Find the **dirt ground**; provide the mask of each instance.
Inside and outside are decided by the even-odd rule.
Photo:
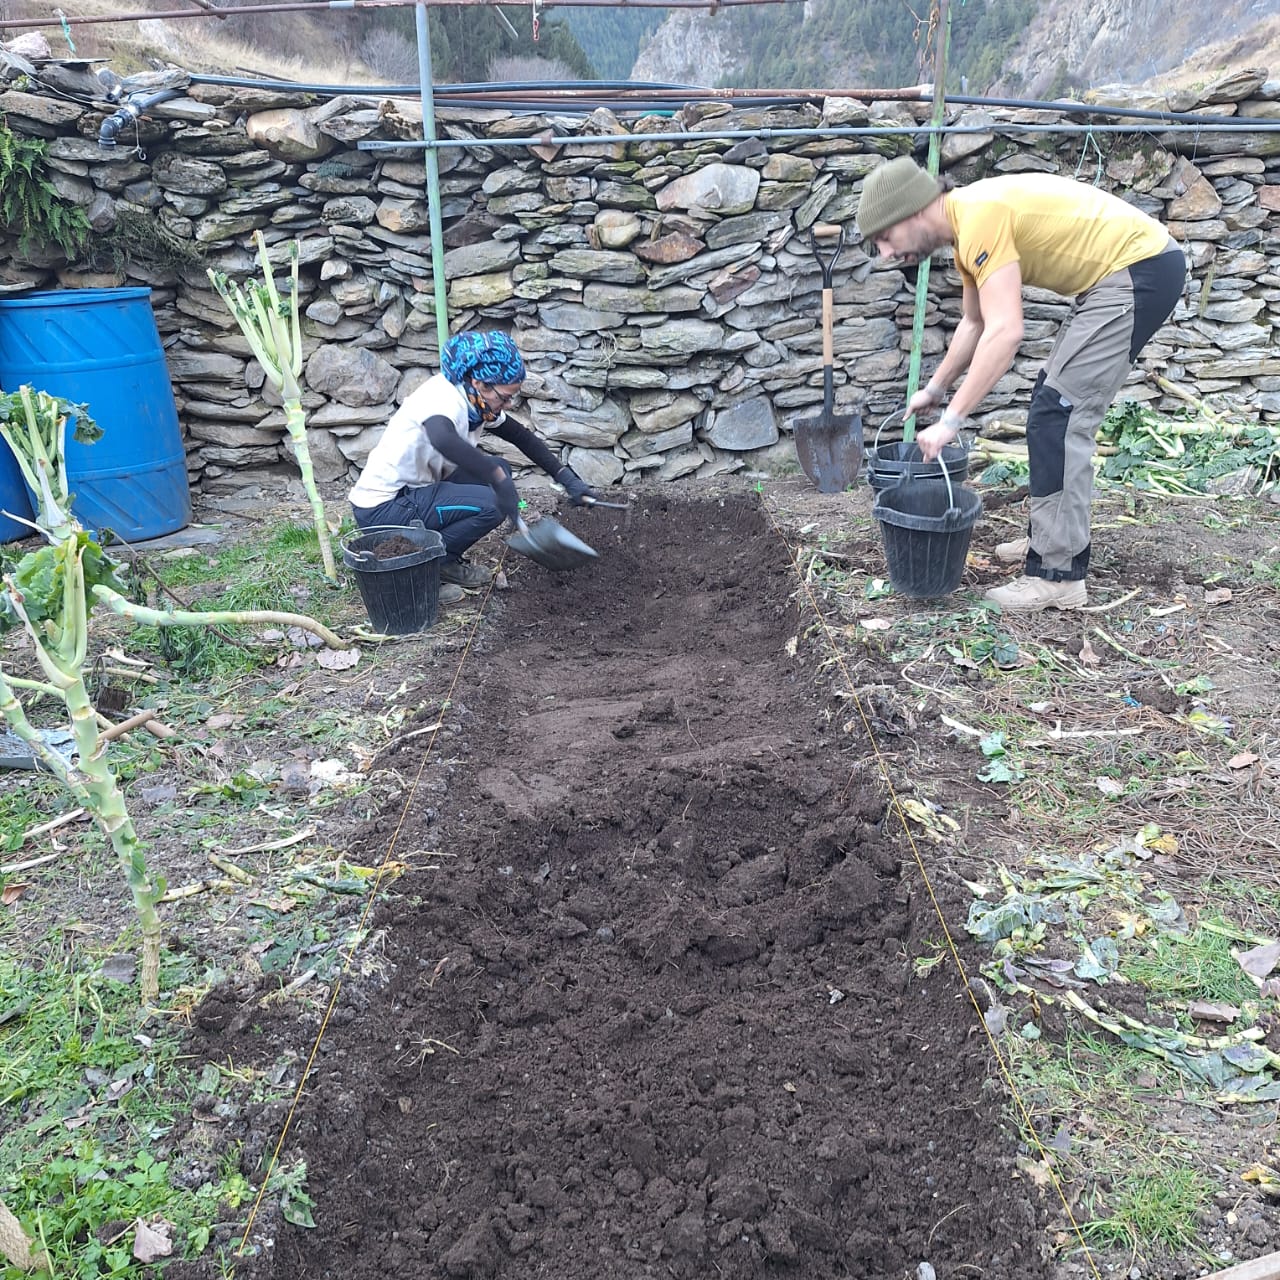
[[[572,576],[522,568],[458,673],[444,719],[463,731],[429,755],[418,738],[390,763],[416,779],[403,827],[391,813],[354,835],[359,860],[376,864],[389,846],[448,850],[449,859],[400,884],[383,918],[390,983],[349,1021],[334,1027],[292,1138],[304,1148],[321,1232],[288,1232],[263,1263],[272,1276],[761,1276],[798,1268],[804,1276],[898,1276],[928,1260],[941,1274],[1042,1275],[1040,1206],[1011,1180],[1012,1157],[973,1010],[948,980],[911,983],[909,958],[938,922],[885,825],[887,796],[861,735],[841,734],[830,693],[816,687],[787,551],[758,502],[740,493],[715,500],[647,499],[618,521],[577,520],[602,557]],[[210,1030],[209,1051],[272,1058],[280,1038],[306,1034],[286,1018],[281,1026]]]
[[[961,596],[929,604],[825,589],[815,555],[872,585],[886,570],[867,491],[824,497],[796,478],[644,490],[628,513],[560,513],[601,557],[573,574],[552,574],[508,555],[500,566],[510,588],[477,595],[423,636],[384,650],[328,700],[420,707],[375,758],[381,785],[325,811],[326,840],[354,864],[397,869],[379,892],[333,996],[264,1001],[281,978],[243,966],[192,1011],[191,1059],[273,1074],[280,1094],[221,1114],[201,1095],[174,1144],[213,1153],[242,1142],[241,1167],[258,1176],[271,1153],[305,1158],[315,1229],[293,1226],[264,1204],[233,1267],[238,1277],[768,1277],[937,1277],[1028,1278],[1093,1273],[1094,1259],[1060,1258],[1066,1221],[1054,1191],[1029,1176],[980,1004],[955,965],[914,963],[952,938],[968,974],[986,957],[963,933],[973,868],[1011,857],[1025,833],[1004,789],[975,781],[973,763],[944,723],[930,680],[956,698],[978,674],[957,666],[918,682],[889,648],[861,642],[833,661],[831,639],[939,616],[1006,575],[990,548],[1021,531],[1021,509],[994,501],[975,531]],[[1191,602],[1160,625],[1213,634],[1224,698],[1256,713],[1278,703],[1277,590],[1246,577],[1280,540],[1280,511],[1262,501],[1239,527],[1222,530],[1194,503],[1135,520],[1130,503],[1100,503],[1091,597]],[[1230,1224],[1203,1222],[1204,1248],[1173,1259],[1104,1259],[1119,1274],[1178,1277],[1201,1273],[1213,1247],[1246,1258],[1280,1247],[1280,1221],[1249,1195],[1235,1195]],[[962,834],[942,846],[913,840],[890,800],[897,794],[963,816]],[[1077,654],[1095,618],[1051,614],[1009,623],[1016,635]],[[174,935],[200,964],[216,961],[235,936],[222,923]],[[1237,581],[1236,606],[1209,622],[1203,600],[1219,581]],[[1104,649],[1104,674],[1126,692],[1146,672]],[[1222,853],[1260,874],[1268,836]],[[1241,1151],[1241,1129],[1225,1118],[1204,1144]],[[236,743],[231,729],[223,761],[262,757],[263,741]],[[239,1244],[244,1220],[214,1233],[225,1247]],[[170,1267],[173,1277],[216,1275],[203,1263]],[[346,898],[334,920],[352,924],[364,903]],[[1275,1111],[1245,1124],[1274,1139]],[[503,547],[490,538],[476,557],[496,562]],[[297,739],[274,749],[313,756]],[[310,1065],[296,1108],[288,1095]]]

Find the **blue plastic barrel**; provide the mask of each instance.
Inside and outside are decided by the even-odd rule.
[[[10,449],[4,442],[0,440],[0,543],[11,542],[34,534],[33,530],[8,517],[5,513],[28,519],[33,516],[23,477]]]
[[[0,387],[9,392],[23,384],[86,406],[104,432],[95,445],[78,444],[68,429],[67,462],[73,513],[87,529],[112,531],[130,543],[174,532],[190,523],[191,507],[184,452],[171,385],[149,299],[150,288],[131,288],[40,291],[0,299]]]

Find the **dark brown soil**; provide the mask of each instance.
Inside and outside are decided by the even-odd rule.
[[[559,576],[521,562],[449,694],[445,737],[408,740],[394,765],[418,780],[401,828],[399,803],[353,834],[351,857],[375,866],[392,850],[441,850],[440,869],[403,878],[381,920],[391,980],[379,989],[349,978],[325,1033],[286,1147],[305,1155],[317,1229],[273,1222],[257,1257],[237,1261],[238,1277],[554,1277],[559,1280],[648,1277],[904,1277],[928,1261],[940,1277],[1031,1280],[1044,1274],[1045,1209],[1035,1189],[1018,1177],[981,1023],[949,964],[919,978],[910,963],[941,930],[937,906],[886,817],[887,794],[863,731],[846,732],[847,709],[814,679],[809,643],[785,547],[749,495],[697,502],[647,500],[616,519],[594,511],[566,521],[603,554],[585,570]],[[251,1026],[219,1015],[218,995],[197,1016],[196,1059],[272,1062],[288,1043],[305,1059],[318,1028],[290,1006],[256,1010]],[[933,885],[948,916],[964,913]],[[279,1133],[279,1113],[260,1124]]]
[[[395,535],[376,544],[372,549],[373,556],[380,560],[388,559],[415,553],[421,548],[408,538],[401,535]]]

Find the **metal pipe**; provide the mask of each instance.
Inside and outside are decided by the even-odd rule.
[[[1051,100],[1026,100],[959,94],[945,94],[947,105],[969,105],[1034,110],[1049,110],[1066,114],[1086,114],[1188,122],[1203,121],[1215,123],[1241,123],[1244,118],[1236,116],[1203,116],[1193,112],[1163,111],[1151,108],[1129,108]],[[886,101],[922,101],[930,96],[928,89],[916,86],[904,89],[826,89],[818,90],[795,87],[789,91],[799,96],[816,98],[838,97],[867,102]],[[735,97],[751,98],[765,90],[732,90]]]
[[[506,101],[507,91],[564,94],[555,100],[567,105],[584,93],[617,92],[622,101],[630,101],[630,96],[645,93],[644,102],[658,102],[665,94],[680,102],[710,101],[721,102],[748,101],[758,105],[820,101],[833,97],[848,97],[860,102],[919,102],[929,95],[925,88],[788,88],[784,90],[760,90],[756,88],[705,88],[691,84],[671,84],[643,81],[529,81],[512,83],[502,88],[487,83],[435,84],[435,100],[484,92],[490,101]],[[1085,102],[989,97],[964,93],[942,93],[947,106],[996,106],[1013,110],[1054,111],[1063,115],[1098,115],[1118,119],[1157,120],[1177,124],[1221,124],[1244,128],[1244,115],[1200,115],[1191,111],[1162,111],[1134,106],[1099,106]],[[227,76],[191,76],[192,84],[220,84],[232,88],[265,88],[323,93],[390,93],[403,97],[419,91],[417,84],[374,84],[364,87],[339,84],[311,84]],[[243,13],[247,10],[237,9],[223,12]]]
[[[1177,115],[1148,112],[1130,113],[1121,108],[1105,113],[1118,120],[1132,119],[1137,123],[1165,123],[1170,126],[1184,124],[1191,128],[1210,128],[1220,131],[1248,131],[1256,127],[1257,120],[1247,117],[1198,116],[1189,112]],[[682,105],[686,102],[723,101],[719,96],[703,98],[691,96],[686,98],[665,100],[659,98],[637,99],[584,99],[579,109],[587,110],[599,105],[606,105],[617,111],[623,108],[630,110],[670,111],[674,105]],[[571,114],[574,104],[566,100],[551,102],[529,100],[526,110],[551,114]],[[480,98],[458,95],[459,101],[465,101],[468,106],[495,109],[513,110],[512,102],[499,96]],[[809,99],[797,96],[767,100],[754,105],[796,105],[806,103]],[[442,90],[437,90],[437,100],[444,100],[448,95]],[[1046,126],[1018,126],[1011,123],[1010,127],[1019,127],[1035,130]],[[973,131],[986,131],[986,126],[976,126]],[[1093,125],[1095,131],[1105,126]]]
[[[532,146],[553,143],[557,146],[594,145],[612,141],[640,143],[704,140],[767,139],[794,137],[885,137],[939,134],[954,135],[993,133],[1086,135],[1099,133],[1148,134],[1270,133],[1280,131],[1280,120],[1257,121],[1248,130],[1179,125],[1161,127],[1129,125],[1016,125],[1003,123],[979,126],[898,125],[889,127],[771,128],[709,132],[678,132],[607,135],[558,135],[550,139],[545,134],[519,138],[491,138],[439,139],[430,143],[416,140],[385,141],[363,140],[356,142],[357,149],[373,151],[423,148]]]
[[[449,336],[449,320],[447,306],[447,283],[445,277],[441,200],[437,148],[431,146],[426,148],[425,162],[428,201],[429,229],[438,346],[441,352]],[[432,87],[432,70],[429,25],[425,0],[419,0],[415,5],[415,23],[424,138],[436,141],[436,132]]]
[[[488,101],[500,103],[509,110],[506,93],[567,94],[617,92],[622,102],[630,102],[630,94],[643,94],[643,104],[658,102],[665,94],[682,103],[697,101],[748,101],[760,105],[819,102],[834,96],[868,102],[891,101],[917,102],[929,95],[920,86],[903,89],[809,89],[769,90],[715,89],[658,82],[600,81],[515,82],[498,91],[492,84],[472,82],[434,86],[436,101],[455,96],[488,93]],[[1032,110],[1049,110],[1064,114],[1147,120],[1203,126],[1252,127],[1252,121],[1245,117],[1095,105],[1066,101],[1001,98],[943,94],[945,104]],[[338,96],[384,93],[408,97],[420,91],[419,85],[361,86],[328,85],[213,75],[195,74],[190,77],[193,84],[334,94]],[[556,104],[572,105],[573,97],[555,97]],[[380,3],[398,3],[402,0],[376,0]],[[247,12],[251,10],[238,9],[224,12]],[[355,0],[362,4],[375,0]]]
[[[531,81],[506,83],[500,88],[488,83],[441,84],[434,87],[434,100],[468,99],[469,95],[485,93],[511,110],[511,99],[538,104],[539,109],[553,106],[568,111],[630,104],[629,93],[642,94],[642,105],[661,104],[661,109],[696,101],[727,101],[735,91],[707,89],[702,87],[655,82],[586,81]],[[235,76],[192,74],[189,83],[260,90],[305,92],[335,96],[365,96],[381,94],[400,97],[417,97],[422,90],[420,84],[378,85],[336,85]],[[799,106],[812,100],[804,95],[781,91],[751,98],[755,106]],[[619,94],[617,98],[582,96],[586,94]]]

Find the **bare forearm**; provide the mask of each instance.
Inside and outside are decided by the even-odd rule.
[[[968,372],[948,407],[951,412],[962,418],[970,416],[1011,366],[1021,343],[1021,330],[988,327],[982,333],[972,352],[968,365]]]
[[[944,394],[961,374],[968,368],[983,334],[982,324],[964,316],[956,327],[943,359],[929,380],[930,386],[935,387],[940,394]]]

